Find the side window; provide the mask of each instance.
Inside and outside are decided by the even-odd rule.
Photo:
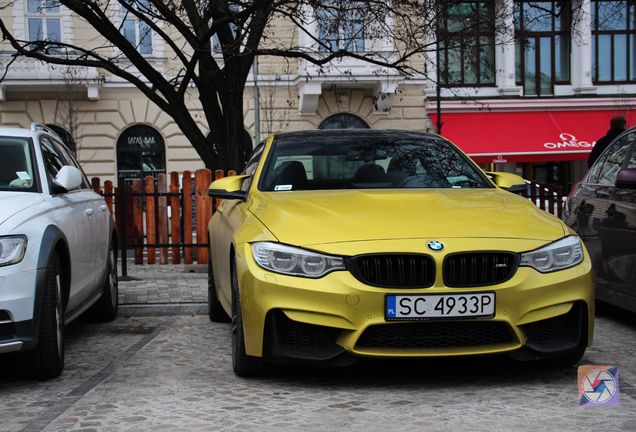
[[[41,137],[40,142],[43,159],[47,176],[49,183],[54,179],[61,168],[66,165],[65,161],[55,148],[54,144],[52,142],[48,137]]]
[[[53,141],[58,151],[64,158],[66,162],[65,165],[73,166],[77,168],[81,171],[82,175],[82,184],[81,189],[87,189],[91,188],[90,182],[89,182],[87,177],[80,165],[77,161],[73,156],[68,148],[61,143],[57,141]]]
[[[636,141],[636,133],[633,133],[629,135],[632,146],[631,156],[628,161],[625,168],[631,169],[635,169],[636,167],[636,144],[632,144]]]
[[[594,177],[592,177],[593,182],[602,185],[614,185],[616,178],[631,147],[633,137],[633,134],[630,134],[613,143],[603,154],[600,161],[594,167],[595,172],[593,173]]]
[[[626,168],[631,169],[632,169],[636,168],[636,147],[632,152],[631,158],[630,159],[627,164]]]
[[[263,152],[264,146],[263,142],[256,147],[247,163],[243,173],[252,176],[245,180],[242,185],[241,190],[247,192],[251,186],[255,172],[257,168]]]

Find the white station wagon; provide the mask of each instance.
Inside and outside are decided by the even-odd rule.
[[[88,180],[73,156],[54,132],[45,126],[33,123],[30,129],[0,127],[0,354],[17,353],[24,358],[36,377],[43,379],[58,376],[64,368],[64,325],[89,309],[103,320],[114,320],[118,309],[118,285],[116,261],[116,238],[113,220],[104,199],[92,190]]]

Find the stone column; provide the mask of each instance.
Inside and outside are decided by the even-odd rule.
[[[513,0],[497,0],[495,14],[497,21],[495,24],[496,32],[495,38],[496,50],[496,63],[497,77],[496,81],[499,93],[503,96],[517,96],[521,95],[522,88],[516,85],[515,58],[515,41],[514,18],[514,4]]]
[[[574,94],[596,94],[596,88],[592,82],[592,43],[591,0],[575,0],[572,5],[573,11],[573,21],[571,37],[572,41],[572,48],[571,63],[572,67],[571,74],[572,86]]]

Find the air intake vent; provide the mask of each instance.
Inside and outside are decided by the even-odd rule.
[[[515,273],[518,265],[519,259],[518,255],[513,253],[499,252],[473,252],[469,253],[460,253],[447,256],[444,261],[444,282],[447,287],[471,287],[492,285],[504,282],[512,277]]]
[[[450,321],[446,322],[431,322],[396,324],[387,324],[375,325],[368,327],[357,341],[356,347],[363,348],[408,349],[442,349],[449,348],[484,347],[502,345],[514,343],[516,339],[506,323],[497,321]]]
[[[435,263],[431,256],[420,254],[370,254],[356,256],[347,260],[347,267],[355,277],[365,284],[378,287],[401,288],[420,288],[433,286],[435,278]]]

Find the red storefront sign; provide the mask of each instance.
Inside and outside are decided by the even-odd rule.
[[[611,118],[616,115],[625,115],[625,113],[612,110],[596,110],[594,111],[536,111],[514,112],[460,112],[442,113],[442,135],[458,146],[478,163],[533,162],[542,162],[572,160],[586,160],[595,142],[607,132]],[[432,122],[436,124],[437,116],[431,113]]]

